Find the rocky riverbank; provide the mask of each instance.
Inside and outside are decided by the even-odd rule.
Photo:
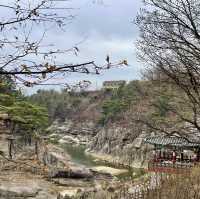
[[[105,183],[114,187],[120,182],[115,178],[113,176],[123,171],[116,168],[114,174],[112,168],[104,167],[105,168],[100,167],[88,168],[82,165],[78,165],[71,161],[71,157],[61,148],[51,144],[40,143],[38,159],[33,155],[34,146],[28,146],[24,152],[17,155],[14,160],[10,160],[1,156],[0,190],[0,199],[16,199],[14,198],[23,199],[68,199],[77,196],[92,194],[105,189]]]
[[[141,128],[134,128],[129,125],[125,127],[121,125],[116,125],[114,124],[103,128],[95,128],[95,124],[86,122],[84,123],[75,123],[70,120],[66,120],[64,123],[60,124],[58,122],[54,122],[52,126],[47,129],[51,134],[50,136],[52,140],[55,140],[60,143],[82,144],[86,145],[87,149],[86,153],[91,155],[98,159],[104,160],[110,163],[117,165],[122,165],[126,167],[143,168],[147,166],[148,159],[151,148],[144,143],[144,139],[147,135],[146,131]]]
[[[1,182],[0,185],[0,199],[48,199],[68,199],[80,196],[83,194],[86,194],[102,190],[103,181],[90,181],[78,179],[66,178],[60,179],[56,178],[51,180],[47,178],[44,178],[44,176],[27,173],[27,172],[8,171],[0,174],[0,178]]]

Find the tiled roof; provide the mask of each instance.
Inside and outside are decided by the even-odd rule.
[[[188,147],[197,147],[199,146],[200,148],[200,143],[192,141],[188,141],[187,139],[181,137],[171,136],[153,136],[145,138],[145,142],[149,144],[157,145],[170,146],[174,146],[183,147],[181,146]]]

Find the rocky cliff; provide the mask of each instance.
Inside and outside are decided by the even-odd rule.
[[[68,120],[63,123],[54,122],[52,126],[47,129],[51,132],[50,136],[53,140],[56,137],[61,144],[65,143],[84,144],[88,147],[87,152],[97,157],[97,158],[104,159],[112,163],[117,164],[121,164],[129,166],[137,167],[137,168],[146,166],[148,155],[150,148],[144,143],[144,139],[148,134],[140,128],[132,128],[132,126],[128,126],[124,127],[120,125],[115,124],[100,128],[95,128],[95,124],[91,122],[83,122],[76,124],[72,121]]]
[[[139,133],[133,132],[132,128],[116,126],[115,125],[109,128],[102,128],[98,133],[92,140],[90,143],[88,150],[89,152],[94,153],[100,157],[107,159],[116,164],[122,164],[130,166],[139,168],[140,167],[145,167],[147,162],[148,154],[150,150],[149,146],[148,146],[144,143],[144,139],[147,135],[143,130]],[[110,155],[106,157],[106,155]]]

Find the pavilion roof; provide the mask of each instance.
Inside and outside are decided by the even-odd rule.
[[[145,139],[145,143],[151,144],[154,145],[170,146],[183,147],[200,147],[200,142],[190,141],[187,139],[182,137],[174,136],[151,136],[146,138]]]

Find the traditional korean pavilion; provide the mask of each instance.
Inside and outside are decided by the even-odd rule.
[[[155,146],[149,159],[148,168],[149,171],[160,172],[176,172],[176,171],[190,168],[194,166],[200,162],[200,142],[194,140],[190,140],[179,136],[172,135],[170,136],[152,136],[148,137],[145,139],[145,143]]]

